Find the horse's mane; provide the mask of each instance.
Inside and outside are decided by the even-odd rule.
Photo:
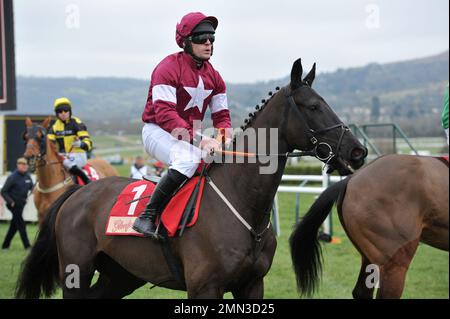
[[[259,114],[264,110],[267,105],[272,99],[276,94],[275,95],[272,91],[268,91],[268,98],[264,99],[261,100],[262,105],[257,104],[255,107],[255,112],[251,113],[249,113],[247,118],[244,120],[244,124],[239,127],[244,131],[251,126]],[[275,89],[276,93],[277,92],[281,89],[278,85]],[[233,140],[233,144],[236,142],[236,138],[240,135],[236,135]]]

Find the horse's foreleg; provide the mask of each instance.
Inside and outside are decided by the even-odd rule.
[[[224,289],[211,285],[206,285],[199,289],[192,289],[188,288],[187,293],[188,291],[188,298],[191,299],[223,299],[224,291]]]
[[[235,299],[262,299],[264,296],[264,285],[263,278],[257,278],[246,285],[237,289],[233,290],[232,293]]]
[[[380,267],[380,286],[377,293],[377,299],[397,299],[401,297],[404,287],[407,270],[419,244],[419,240],[415,240],[405,245],[397,251],[395,255],[386,263]]]
[[[358,279],[356,285],[353,290],[352,294],[354,299],[372,299],[373,297],[374,288],[369,288],[366,282],[367,276],[368,275],[367,271],[367,267],[370,263],[370,261],[364,256],[362,256],[361,268],[360,271]]]

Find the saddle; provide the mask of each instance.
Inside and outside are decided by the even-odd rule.
[[[135,220],[145,208],[149,198],[156,186],[157,179],[151,178],[133,182],[127,185],[118,196],[107,221],[105,234],[112,236],[134,236],[143,237],[143,235],[133,230],[132,226]],[[163,210],[160,219],[161,224],[167,232],[168,237],[175,237],[179,231],[181,236],[184,227],[192,227],[197,221],[199,209],[205,181],[205,177],[195,176],[184,184],[170,200]],[[187,211],[192,207],[192,211]]]
[[[82,169],[90,181],[96,181],[100,179],[100,177],[98,173],[95,168],[88,164],[86,164]],[[74,180],[74,182],[78,184],[79,185],[85,185],[85,184],[80,177],[71,175]]]

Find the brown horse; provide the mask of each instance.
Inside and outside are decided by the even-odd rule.
[[[40,126],[32,123],[30,118],[26,119],[26,130],[24,137],[26,144],[26,149],[24,155],[29,161],[31,171],[36,172],[38,182],[33,192],[35,205],[37,209],[39,225],[41,226],[44,219],[45,213],[53,202],[64,193],[68,186],[74,183],[69,173],[64,168],[62,164],[62,158],[58,153],[56,145],[47,138],[46,132],[50,123],[50,117],[47,117]],[[117,171],[103,159],[91,159],[87,161],[97,172],[100,178],[111,176],[118,176]]]
[[[160,242],[152,239],[127,236],[105,236],[105,226],[109,212],[121,190],[133,180],[126,178],[111,177],[88,185],[79,190],[70,190],[54,204],[31,252],[24,264],[15,294],[20,297],[38,298],[41,294],[52,295],[56,282],[65,283],[69,275],[66,266],[79,265],[80,285],[78,289],[69,289],[66,285],[62,286],[64,298],[119,298],[127,295],[147,282],[171,289],[186,290],[189,298],[222,298],[225,292],[231,292],[237,298],[262,298],[264,291],[263,279],[271,267],[276,245],[276,239],[269,222],[272,205],[287,159],[286,153],[295,150],[313,150],[323,156],[328,147],[331,154],[326,160],[343,174],[348,174],[350,166],[356,169],[362,166],[367,151],[343,124],[322,98],[311,88],[315,75],[315,67],[302,81],[302,67],[299,59],[294,63],[291,74],[291,83],[272,96],[259,111],[252,115],[242,134],[234,140],[233,149],[246,150],[248,128],[279,128],[280,134],[275,134],[278,143],[277,154],[272,154],[276,167],[273,174],[261,174],[259,170],[267,165],[263,160],[234,163],[214,163],[209,167],[208,176],[246,222],[251,229],[233,215],[230,208],[209,183],[205,185],[198,219],[195,226],[186,230],[183,236],[170,239],[173,254],[179,264],[184,282],[180,282],[169,268],[161,248]],[[95,286],[89,287],[95,270],[101,274]],[[270,145],[268,135],[258,135],[258,143],[265,139],[266,145]]]
[[[321,271],[321,251],[317,236],[318,229],[336,201],[340,220],[349,238],[362,256],[361,270],[353,294],[354,298],[372,298],[376,282],[378,277],[377,298],[401,298],[407,270],[420,242],[445,251],[449,250],[449,164],[433,157],[398,155],[390,155],[379,158],[361,169],[354,175],[328,188],[322,193],[296,228],[290,238],[291,252],[299,289],[302,294],[310,295],[315,291]]]

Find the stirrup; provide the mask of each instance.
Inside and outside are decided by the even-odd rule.
[[[152,234],[151,238],[156,239],[154,240],[159,240],[163,238],[160,234],[159,236],[159,231],[161,223],[161,219],[157,225],[155,232]]]

